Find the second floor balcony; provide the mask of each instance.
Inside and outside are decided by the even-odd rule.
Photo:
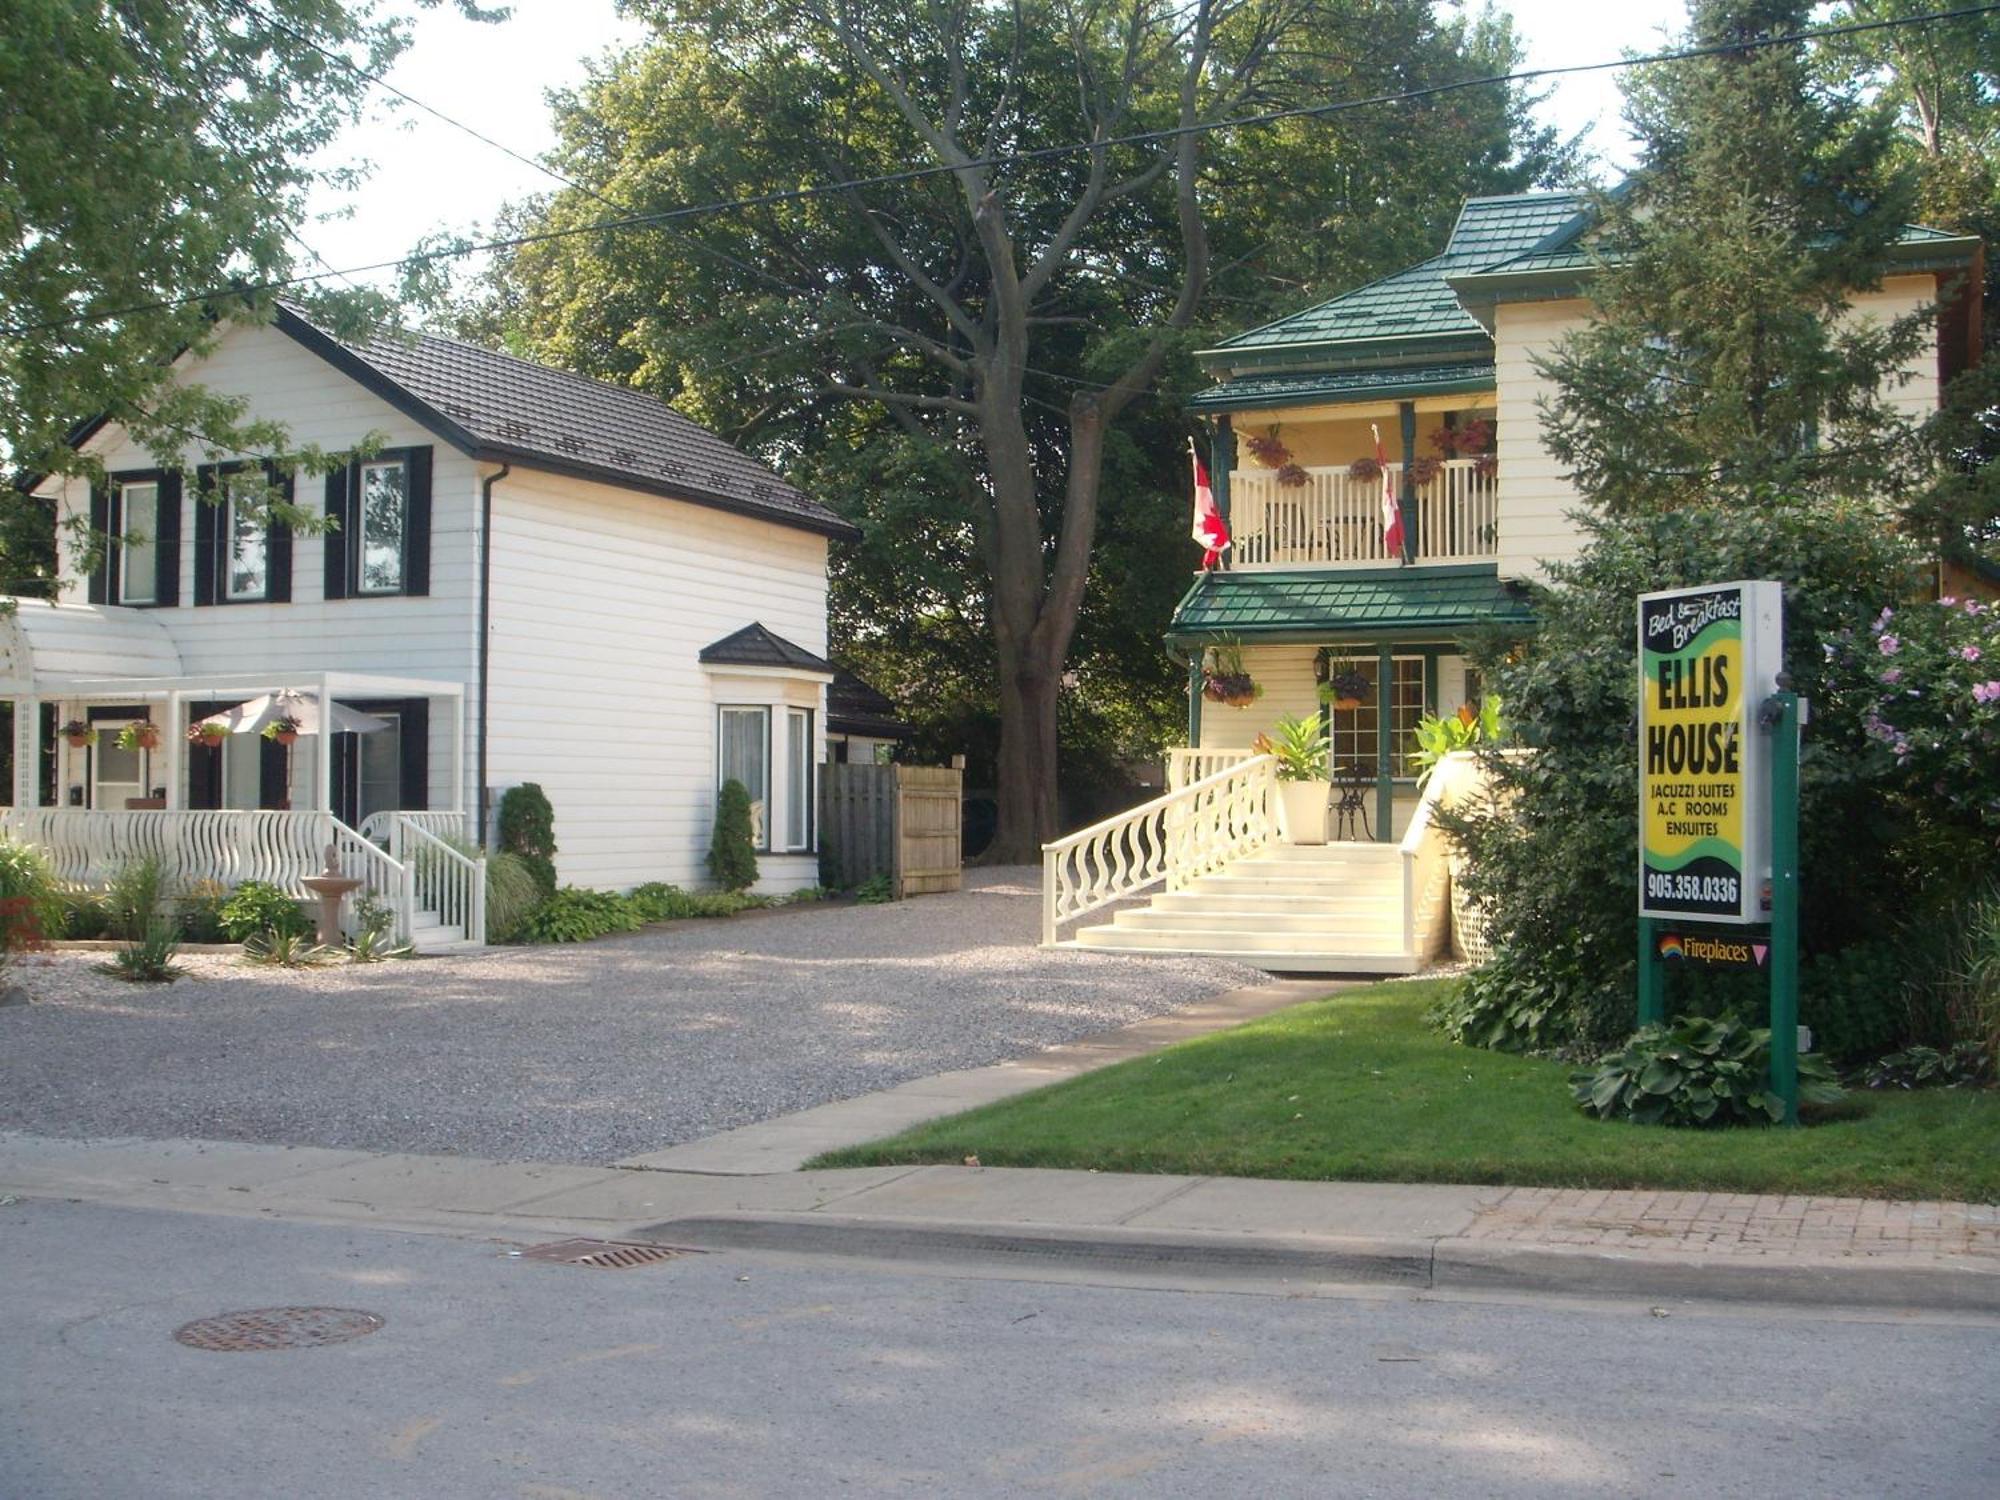
[[[1344,467],[1304,467],[1305,483],[1280,483],[1279,471],[1263,468],[1234,468],[1229,479],[1233,567],[1393,567],[1403,560],[1384,548],[1380,477],[1358,478]],[[1456,458],[1437,463],[1435,476],[1408,489],[1412,503],[1404,510],[1411,562],[1419,565],[1488,562],[1497,558],[1497,479],[1490,460]]]

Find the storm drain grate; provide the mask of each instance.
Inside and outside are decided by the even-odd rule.
[[[317,1347],[369,1336],[384,1326],[384,1318],[366,1311],[329,1307],[276,1307],[226,1313],[189,1322],[173,1332],[175,1340],[188,1347],[213,1352],[250,1352]]]
[[[519,1252],[522,1258],[562,1264],[607,1269],[629,1269],[700,1252],[658,1244],[575,1238],[537,1246]]]

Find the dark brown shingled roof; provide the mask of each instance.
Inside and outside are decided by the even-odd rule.
[[[699,661],[708,664],[782,668],[831,675],[835,671],[830,663],[772,632],[760,623],[753,623],[703,648],[699,654]]]
[[[848,669],[836,667],[834,682],[827,688],[826,709],[826,728],[829,733],[848,734],[872,738],[903,739],[913,734],[912,726],[900,717],[892,700]]]
[[[289,307],[278,307],[277,327],[467,454],[660,494],[845,539],[858,538],[858,530],[766,467],[650,395],[554,369],[447,337],[425,333],[339,341]]]

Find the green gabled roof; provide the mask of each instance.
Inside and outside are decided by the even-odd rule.
[[[1176,647],[1203,643],[1225,634],[1247,642],[1317,640],[1336,634],[1449,636],[1476,626],[1532,623],[1534,617],[1523,595],[1501,584],[1495,566],[1478,564],[1454,567],[1342,571],[1232,571],[1203,573],[1176,607],[1167,637]]]
[[[1495,388],[1495,366],[1491,361],[1390,367],[1324,373],[1296,372],[1240,376],[1194,394],[1186,404],[1193,410],[1237,410],[1280,407],[1336,400],[1400,400],[1418,396],[1487,391]]]
[[[1274,356],[1306,358],[1330,345],[1378,344],[1418,340],[1462,339],[1475,349],[1486,343],[1485,330],[1463,310],[1446,279],[1449,274],[1474,269],[1531,249],[1578,218],[1585,200],[1573,193],[1539,193],[1467,200],[1444,252],[1419,264],[1393,273],[1312,308],[1226,339],[1201,355],[1212,364],[1237,367]]]

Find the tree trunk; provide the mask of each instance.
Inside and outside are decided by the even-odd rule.
[[[983,859],[990,864],[1034,864],[1040,862],[1042,845],[1058,834],[1056,711],[1061,665],[1035,661],[1033,647],[1010,649],[1008,642],[1001,642],[1002,670],[999,684],[1000,732],[997,785],[999,816],[995,837]]]

